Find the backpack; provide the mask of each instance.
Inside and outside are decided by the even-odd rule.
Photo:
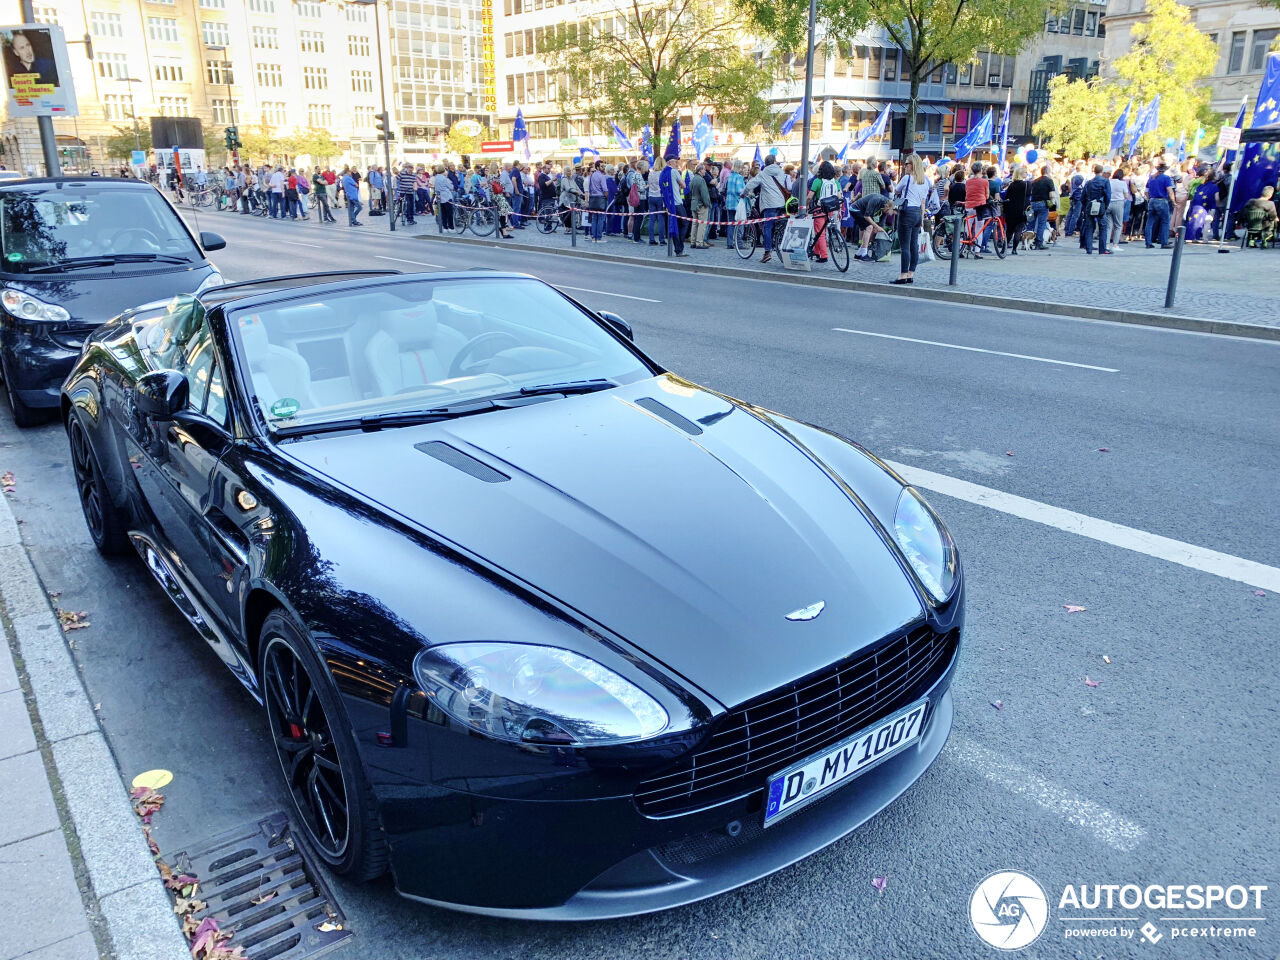
[[[633,171],[630,175],[631,183],[627,198],[629,205],[633,208],[639,207],[641,202],[641,198],[639,186],[640,180],[639,174]]]

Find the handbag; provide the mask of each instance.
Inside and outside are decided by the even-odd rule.
[[[917,239],[918,255],[918,260],[932,261],[936,259],[932,249],[932,245],[928,237],[927,238],[922,231]]]
[[[1087,210],[1089,216],[1094,217],[1100,216],[1102,212],[1102,204],[1101,200],[1095,199],[1090,201]]]

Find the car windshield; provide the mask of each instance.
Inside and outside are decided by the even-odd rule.
[[[309,293],[274,306],[231,311],[231,323],[252,392],[270,428],[305,433],[305,428],[381,419],[476,404],[490,398],[517,396],[548,386],[565,385],[566,391],[607,387],[648,377],[653,372],[631,351],[552,287],[531,278],[471,278],[439,280],[393,280],[338,293]]]
[[[78,262],[110,267],[113,262],[160,261],[199,261],[203,256],[175,212],[154,190],[108,189],[49,184],[0,192],[0,252],[7,272],[41,272],[72,268]]]

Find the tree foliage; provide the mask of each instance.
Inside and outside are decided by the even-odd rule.
[[[1030,38],[1043,30],[1047,4],[1042,0],[818,0],[819,23],[827,43],[839,46],[852,43],[857,33],[870,25],[884,29],[903,53],[905,76],[910,88],[907,118],[907,143],[913,142],[920,86],[938,65],[972,61],[981,50],[1003,55],[1015,55]],[[808,0],[740,0],[764,35],[771,37],[784,49],[806,50]]]
[[[1034,133],[1044,138],[1055,149],[1070,156],[1101,154],[1109,152],[1111,130],[1119,111],[1113,109],[1114,98],[1112,92],[1097,78],[1073,80],[1064,74],[1053,77],[1049,82],[1050,106],[1035,125]]]
[[[744,11],[709,0],[661,0],[652,4],[637,0],[621,0],[583,23],[559,24],[538,51],[557,77],[556,94],[564,113],[583,112],[593,124],[617,123],[635,136],[645,124],[652,127],[655,151],[661,152],[661,137],[679,107],[712,108],[719,121],[742,132],[771,123],[770,110],[765,94],[773,81],[771,59],[742,48],[750,24]]]
[[[478,133],[472,134],[463,129],[463,125],[470,126],[464,121],[458,121],[453,124],[446,134],[446,144],[450,152],[460,155],[473,155],[479,153],[481,141],[491,139],[490,130],[482,125]]]
[[[341,150],[327,129],[316,127],[306,127],[298,130],[282,144],[282,148],[291,157],[307,156],[313,164],[322,164],[341,153]]]
[[[242,143],[241,155],[242,161],[259,163],[280,157],[280,139],[274,127],[264,122],[253,126],[239,125],[239,137]]]
[[[152,147],[152,140],[149,126],[138,125],[138,140],[135,141],[134,130],[132,126],[114,126],[115,133],[105,139],[105,149],[108,158],[127,161],[131,158],[132,150],[139,149],[146,151],[149,157]],[[141,146],[135,146],[140,140]]]

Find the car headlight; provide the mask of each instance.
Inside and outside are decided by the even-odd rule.
[[[39,322],[64,323],[70,320],[69,312],[61,307],[46,303],[21,291],[6,287],[0,295],[0,301],[8,312],[18,319]]]
[[[900,495],[895,512],[893,535],[909,563],[931,596],[940,603],[948,598],[955,586],[958,564],[957,552],[953,541],[945,526],[932,509],[912,487],[905,487]]]
[[[207,276],[194,291],[193,295],[198,295],[208,289],[222,285],[224,283],[224,279],[220,273],[214,271]]]
[[[650,695],[597,662],[567,650],[551,647],[489,641],[449,643],[422,651],[414,661],[414,675],[432,702],[455,720],[489,736],[514,742],[587,746],[624,743],[649,738],[665,730],[671,721],[666,710]]]

